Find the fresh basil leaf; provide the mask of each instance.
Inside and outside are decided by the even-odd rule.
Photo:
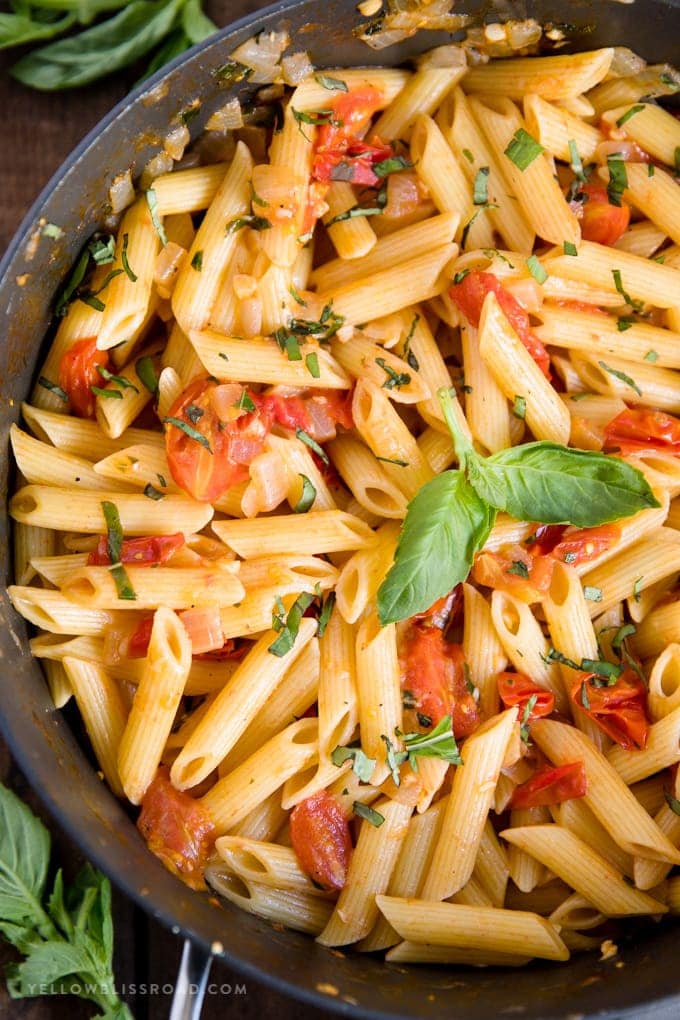
[[[462,765],[463,761],[460,755],[453,732],[451,715],[445,715],[433,730],[426,733],[403,734],[403,742],[412,768],[417,771],[417,766],[414,759],[418,757],[435,757],[456,765]]]
[[[182,10],[181,21],[182,29],[192,45],[198,43],[218,31],[218,27],[203,11],[200,0],[186,0]]]
[[[298,634],[300,623],[306,610],[314,600],[314,596],[308,592],[302,592],[292,605],[283,624],[275,641],[268,647],[268,651],[277,657],[281,657],[288,653],[293,647]]]
[[[41,40],[50,39],[66,31],[77,22],[77,15],[74,11],[66,13],[60,18],[55,10],[54,17],[49,20],[35,20],[27,13],[18,11],[14,13],[0,12],[0,50],[23,45]]]
[[[39,48],[20,59],[10,70],[11,75],[24,84],[42,90],[57,90],[84,85],[121,69],[146,54],[164,38],[171,29],[185,0],[133,0],[117,14],[77,34]]]
[[[341,767],[347,759],[352,759],[352,771],[358,776],[361,781],[368,783],[375,767],[376,763],[376,759],[370,759],[360,747],[339,746],[335,747],[331,754],[331,761],[335,766]]]
[[[478,496],[461,471],[446,471],[425,484],[409,504],[397,547],[394,563],[378,592],[378,614],[383,625],[409,617],[428,608],[439,598],[450,591],[468,576],[474,555],[486,541],[495,520],[495,511]]]
[[[537,521],[546,524],[569,523],[579,527],[590,527],[627,517],[641,510],[660,506],[643,474],[622,460],[596,452],[572,449],[548,442],[535,442],[503,450],[485,459],[477,458],[470,470],[470,479],[481,497],[498,509],[506,510],[518,520]]]
[[[12,791],[0,784],[0,920],[18,924],[36,916],[42,920],[44,915],[40,903],[44,891],[50,855],[50,835],[43,825]]]

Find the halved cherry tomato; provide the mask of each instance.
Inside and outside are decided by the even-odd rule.
[[[199,378],[191,383],[170,408],[168,417],[183,423],[187,431],[175,423],[166,423],[166,450],[170,471],[174,480],[187,494],[200,501],[213,502],[232,486],[248,477],[248,466],[254,457],[261,452],[266,438],[271,428],[273,416],[250,392],[245,391],[255,410],[239,413],[235,401],[231,420],[222,420],[215,411],[215,401],[219,399],[220,384],[209,379]]]
[[[182,532],[167,536],[153,536],[124,539],[122,543],[121,554],[121,562],[142,567],[152,567],[168,561],[178,549],[186,543]],[[87,565],[110,565],[111,561],[109,556],[106,537],[102,536],[94,550],[88,554]]]
[[[362,138],[368,127],[373,116],[384,103],[384,93],[376,87],[369,85],[338,93],[331,105],[333,113],[330,121],[319,126],[316,138],[316,149],[318,153],[333,150],[345,151],[349,144]]]
[[[531,778],[516,788],[509,803],[510,809],[520,809],[557,804],[571,799],[583,797],[587,791],[587,779],[584,765],[582,760],[556,767],[547,765],[537,770]]]
[[[629,224],[630,216],[630,207],[622,200],[621,206],[612,205],[609,201],[607,191],[602,185],[586,183],[579,189],[587,198],[582,207],[581,230],[583,239],[606,245],[614,245],[625,232]]]
[[[575,675],[570,692],[572,701],[594,721],[605,733],[626,750],[641,749],[646,746],[649,728],[649,723],[646,713],[646,687],[642,680],[630,666],[626,666],[623,672],[610,687],[603,678],[593,673],[580,672]]]
[[[61,359],[59,369],[59,386],[67,394],[73,413],[82,418],[93,418],[95,414],[95,395],[91,389],[92,385],[106,385],[97,369],[97,365],[109,369],[108,351],[96,348],[96,337],[78,340],[66,350]]]
[[[608,422],[604,430],[605,446],[614,447],[623,454],[645,450],[655,450],[680,455],[680,418],[658,410],[641,408],[637,409],[627,409]]]
[[[314,883],[327,890],[342,889],[346,880],[352,848],[349,824],[338,801],[325,789],[301,802],[293,809],[290,818],[290,833],[292,846],[303,870],[308,874]]]
[[[465,672],[465,661],[461,645],[447,642],[439,628],[413,622],[404,635],[400,654],[401,686],[413,696],[418,713],[429,718],[434,726],[447,715],[451,716],[453,733],[456,738],[467,736],[476,729],[480,721],[478,705],[473,696],[467,688]]]
[[[553,549],[551,554],[555,560],[575,565],[585,563],[594,559],[617,542],[621,533],[620,528],[616,523],[594,527],[577,529],[567,529],[562,538]]]
[[[142,809],[136,824],[151,851],[161,860],[165,867],[194,889],[204,888],[203,871],[209,854],[214,833],[214,823],[201,803],[186,793],[176,790],[170,781],[168,768],[161,767],[144,794],[141,804]]]
[[[475,556],[472,571],[472,576],[476,583],[496,590],[507,591],[522,601],[530,604],[541,600],[547,592],[551,583],[555,560],[550,556],[534,556],[520,545],[506,547],[498,551],[482,551]]]
[[[546,555],[552,553],[555,547],[561,540],[567,527],[566,525],[538,525],[526,541],[527,548],[529,549],[531,555]]]
[[[353,184],[374,187],[380,184],[381,179],[374,171],[373,166],[395,156],[392,146],[381,144],[377,138],[371,143],[355,140],[351,140],[344,151],[339,148],[318,152],[314,159],[313,173],[318,181],[346,181]]]
[[[554,695],[549,691],[533,682],[530,677],[522,673],[503,672],[497,675],[497,686],[500,697],[505,707],[519,706],[518,718],[522,721],[528,702],[533,697],[537,698],[526,721],[531,721],[544,716],[548,716],[554,711]]]
[[[346,428],[353,428],[351,391],[317,390],[304,397],[296,396],[285,396],[275,393],[267,394],[257,399],[262,408],[272,416],[274,420],[284,427],[292,429],[301,428],[319,443],[336,437],[336,423]]]
[[[450,297],[472,325],[478,327],[484,301],[488,293],[494,293],[510,324],[527,350],[546,377],[550,380],[549,357],[543,344],[531,328],[529,315],[493,274],[474,270],[465,275],[459,283],[452,284],[449,290]]]

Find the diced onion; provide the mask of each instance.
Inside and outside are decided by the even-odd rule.
[[[140,180],[140,186],[142,190],[147,190],[152,184],[155,179],[163,174],[168,173],[173,169],[174,162],[171,156],[163,150],[158,153],[147,162],[142,172]]]
[[[208,120],[205,127],[207,131],[223,131],[239,128],[243,126],[243,118],[241,105],[238,99],[234,98],[212,114]]]
[[[133,203],[135,196],[135,191],[132,179],[131,171],[128,169],[115,177],[109,189],[109,198],[112,214],[117,215]]]
[[[241,508],[246,517],[254,517],[259,513],[272,511],[283,502],[287,495],[289,487],[289,478],[287,466],[280,455],[272,451],[258,454],[250,464],[249,471],[251,480],[244,493],[241,502]]]
[[[432,49],[418,59],[417,63],[420,68],[436,68],[440,67],[451,68],[458,68],[465,67],[467,63],[464,49],[459,45],[449,44]]]
[[[186,259],[187,253],[186,249],[172,241],[168,241],[166,245],[162,247],[156,259],[154,270],[154,283],[159,294],[163,298],[170,297],[180,270]]]
[[[269,83],[275,81],[279,74],[279,61],[282,53],[289,44],[289,34],[285,32],[260,33],[257,37],[252,37],[230,54],[231,59],[249,68],[254,72],[249,79],[252,83]]]
[[[234,421],[246,412],[239,408],[238,405],[243,393],[243,386],[238,383],[225,383],[216,387],[212,395],[212,403],[213,409],[220,421],[225,422]]]
[[[224,644],[224,636],[221,621],[221,615],[218,605],[208,607],[187,609],[178,614],[186,630],[191,642],[193,656],[199,654],[220,649]]]
[[[164,139],[164,150],[175,162],[182,159],[186,147],[190,141],[190,134],[188,129],[184,124],[173,127]]]
[[[281,61],[281,65],[284,82],[289,85],[293,86],[298,84],[306,78],[311,76],[314,72],[314,68],[306,51],[299,51],[287,57],[283,57]]]
[[[635,75],[644,70],[646,66],[646,61],[631,50],[625,47],[613,47],[614,51],[612,60],[607,77],[625,77]]]

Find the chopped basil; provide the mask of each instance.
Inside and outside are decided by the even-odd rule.
[[[302,592],[295,601],[291,607],[275,641],[269,646],[268,651],[279,658],[285,655],[293,648],[299,631],[300,623],[306,610],[314,600],[314,596],[308,592]]]
[[[645,104],[636,104],[630,108],[621,116],[616,121],[617,127],[621,127],[629,120],[638,113],[643,111],[645,108]]]
[[[547,663],[557,662],[567,666],[578,671],[592,673],[599,677],[606,678],[609,685],[613,684],[623,671],[623,667],[619,664],[614,664],[604,660],[595,660],[584,657],[579,664],[568,658],[554,648],[550,648],[547,655],[544,658]]]
[[[356,800],[353,804],[353,811],[355,815],[367,821],[372,825],[377,828],[383,824],[385,820],[384,816],[371,807]]]
[[[167,482],[163,475],[158,473],[156,474],[157,478],[161,487],[167,487]]]
[[[396,787],[400,786],[401,778],[400,780],[399,766],[407,759],[407,753],[395,751],[394,746],[388,736],[381,734],[380,736],[386,746],[386,762],[390,771],[391,777]]]
[[[676,146],[674,150],[674,168],[676,177],[680,172],[680,146]]]
[[[475,158],[472,152],[467,148],[463,148],[462,152],[464,156],[470,163],[474,163]]]
[[[197,250],[194,254],[191,261],[191,268],[198,272],[202,272],[203,262],[203,250]]]
[[[375,767],[376,763],[376,759],[372,759],[367,756],[360,747],[356,747],[337,745],[331,753],[331,761],[335,766],[340,767],[348,760],[352,759],[352,770],[362,782],[368,783]]]
[[[648,178],[650,178],[654,176],[655,172],[655,168],[654,164],[650,163],[648,164],[647,165],[647,172]]]
[[[245,227],[249,227],[258,232],[273,228],[270,219],[252,214],[248,214],[236,218],[228,222],[226,228],[226,235],[234,233]]]
[[[541,285],[547,280],[548,275],[540,261],[536,255],[532,255],[526,259],[526,264],[532,277]]]
[[[650,349],[644,356],[644,360],[650,363],[654,363],[658,360],[659,356],[658,352]]]
[[[146,198],[148,205],[153,226],[157,233],[163,247],[167,246],[167,238],[161,218],[158,212],[158,204],[155,189],[151,188],[146,191]]]
[[[599,360],[598,364],[600,367],[611,375],[618,379],[633,390],[638,396],[642,396],[642,392],[636,383],[634,379],[625,373],[608,365],[603,361]]]
[[[576,559],[576,552],[567,552],[564,554],[563,561],[566,563],[573,563]]]
[[[520,737],[523,743],[529,746],[529,720],[537,701],[538,695],[533,693],[527,701],[520,722]]]
[[[38,379],[38,384],[51,392],[61,400],[68,403],[69,398],[65,391],[59,386],[51,381],[46,377],[41,375]]]
[[[382,388],[390,390],[395,388],[400,389],[403,385],[407,385],[411,382],[411,378],[410,374],[396,372],[381,356],[375,359],[377,365],[385,372],[387,377],[386,381],[382,384]]]
[[[411,349],[411,343],[418,323],[420,319],[420,315],[416,314],[413,319],[403,345],[403,353],[406,361],[411,368],[415,371],[419,371],[419,363],[414,353]]]
[[[459,285],[472,270],[466,269],[465,270],[458,272],[454,275],[453,281],[454,285]]]
[[[48,223],[42,228],[41,235],[57,241],[59,239],[63,236],[64,230],[54,223]]]
[[[587,179],[584,169],[581,157],[579,153],[575,140],[571,139],[568,143],[570,158],[570,166],[578,181],[584,183]]]
[[[87,248],[80,256],[68,280],[56,301],[55,308],[55,316],[60,317],[65,315],[69,305],[75,298],[77,290],[84,278],[89,264],[89,254]]]
[[[613,269],[612,274],[617,291],[628,305],[635,311],[641,311],[643,308],[643,302],[633,298],[628,294],[623,285],[622,280],[622,275],[620,269]]]
[[[118,598],[126,600],[136,600],[136,594],[133,589],[126,571],[121,562],[123,539],[123,531],[118,510],[115,504],[109,501],[102,501],[101,505],[106,525],[107,551],[110,562],[110,572],[115,582]]]
[[[402,460],[384,457],[376,456],[376,460],[396,465],[394,466],[407,467],[409,462]]]
[[[461,237],[461,248],[464,248],[466,244],[469,232],[478,217],[485,211],[499,208],[495,203],[487,203],[486,204],[479,206],[465,225]]]
[[[635,602],[639,602],[641,598],[643,577],[642,575],[635,580],[633,587],[633,597]]]
[[[572,256],[578,256],[578,253],[576,245],[568,241],[564,241],[563,248],[565,255]]]
[[[109,264],[115,259],[115,238],[109,234],[105,242],[103,239],[96,239],[90,242],[88,249],[95,264],[99,266]]]
[[[238,409],[251,413],[256,411],[256,405],[250,396],[245,386],[244,387],[238,400],[234,406]]]
[[[334,111],[330,109],[321,110],[308,113],[291,107],[291,111],[295,120],[299,123],[304,123],[310,125],[319,125],[333,123]]]
[[[291,283],[288,289],[291,295],[296,303],[303,307],[307,307],[307,303],[302,297],[297,290],[293,284]]]
[[[135,367],[135,371],[139,379],[148,391],[153,395],[157,394],[158,388],[158,379],[153,360],[150,356],[143,356],[137,360]]]
[[[232,84],[245,80],[251,77],[254,72],[253,68],[248,67],[236,61],[228,61],[216,69],[212,73],[215,77],[222,81]]]
[[[404,157],[397,155],[375,163],[372,168],[375,175],[379,178],[384,178],[390,174],[412,168],[413,164]]]
[[[179,112],[178,119],[183,126],[187,126],[197,117],[200,112],[200,101],[194,101],[194,105],[189,106]]]
[[[489,167],[485,166],[480,168],[474,178],[473,191],[473,205],[485,205],[488,201],[488,185]]]
[[[305,364],[311,376],[316,379],[320,379],[320,369],[317,352],[311,352],[305,356]]]
[[[123,397],[121,390],[113,389],[104,389],[95,385],[91,385],[90,388],[91,392],[96,396],[109,399],[122,399]]]
[[[666,85],[671,88],[673,92],[680,90],[680,85],[676,81],[669,73],[663,72],[660,76],[660,82]]]
[[[680,801],[668,792],[664,792],[664,797],[666,802],[670,808],[676,815],[680,815]]]
[[[527,566],[522,560],[517,560],[512,563],[511,567],[507,568],[506,573],[518,576],[524,579],[529,579],[529,571]]]
[[[204,409],[194,404],[189,404],[185,409],[185,413],[193,425],[197,424],[204,414]]]
[[[138,278],[136,274],[132,270],[129,264],[127,251],[128,251],[129,236],[128,233],[124,233],[121,251],[121,261],[124,271],[132,283],[136,282]]]
[[[320,445],[305,431],[297,426],[295,431],[296,437],[306,445],[321,458],[322,461],[327,465],[330,463],[327,455]]]
[[[218,356],[225,361],[229,361],[228,355],[226,353],[222,352],[218,352]]]
[[[298,361],[302,360],[298,338],[283,327],[279,327],[273,335],[275,340],[280,350],[286,354],[289,361]]]
[[[622,198],[624,191],[628,185],[626,169],[625,164],[620,154],[615,154],[607,157],[607,164],[609,172],[609,180],[607,186],[607,193],[610,204],[618,207],[622,207]]]
[[[427,733],[414,733],[402,735],[405,751],[412,768],[416,771],[418,766],[414,759],[419,756],[440,758],[452,764],[459,765],[463,764],[452,730],[452,720],[450,715],[445,715],[433,730]]]
[[[164,498],[164,494],[154,487],[151,483],[147,483],[143,491],[144,496],[153,500],[158,501]]]
[[[581,704],[585,710],[589,710],[591,706],[588,696],[587,689],[587,681],[588,680],[584,679],[581,684],[580,691],[580,698]]]
[[[302,492],[300,498],[293,508],[295,513],[307,513],[311,508],[316,498],[317,491],[310,479],[304,474],[299,475],[302,481]]]
[[[507,264],[510,269],[514,269],[515,267],[503,253],[497,249],[483,249],[483,253],[487,259],[498,259]]]
[[[519,395],[515,395],[513,405],[513,414],[518,418],[523,420],[526,416],[526,397]]]
[[[520,128],[515,133],[504,153],[519,170],[524,172],[545,149],[524,129]]]
[[[321,598],[321,610],[318,618],[317,631],[317,637],[321,638],[325,631],[335,606],[336,598],[335,592],[331,590],[325,600]]]
[[[322,343],[326,342],[332,338],[344,323],[344,317],[333,312],[332,306],[330,302],[323,308],[318,321],[296,318],[292,318],[288,325],[288,330],[299,336],[314,336]]]
[[[208,450],[211,455],[212,451],[208,438],[188,423],[182,420],[172,416],[167,416],[162,419],[163,424],[171,425],[177,428],[181,431],[189,438],[197,442]]]
[[[620,332],[625,332],[635,324],[635,320],[629,317],[624,317],[617,318],[617,330]]]
[[[314,77],[318,84],[319,84],[324,88],[331,91],[335,91],[348,92],[348,87],[345,81],[337,78],[324,75],[320,73],[315,73]]]
[[[613,649],[618,651],[622,646],[624,641],[630,636],[636,633],[637,629],[634,624],[631,623],[625,624],[618,628],[616,633],[612,640],[611,644]]]
[[[127,379],[121,376],[115,375],[108,370],[104,365],[97,365],[96,368],[98,372],[106,381],[113,382],[120,386],[123,389],[131,389],[138,393],[139,391],[137,387]]]
[[[123,273],[123,269],[114,269],[109,272],[100,286],[95,292],[89,289],[80,292],[78,296],[80,300],[99,311],[103,311],[105,307],[104,303],[98,299],[98,295],[104,291],[112,280]]]
[[[603,593],[601,588],[593,586],[586,585],[583,589],[584,598],[589,601],[596,602],[601,602],[603,599]]]
[[[376,196],[375,202],[375,206],[367,206],[355,205],[329,219],[324,221],[324,225],[328,227],[336,223],[360,217],[378,215],[382,215],[387,201],[387,193],[383,186]]]

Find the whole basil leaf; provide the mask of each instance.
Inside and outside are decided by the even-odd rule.
[[[35,915],[37,909],[42,914],[39,904],[44,890],[50,854],[50,837],[47,830],[12,791],[0,785],[0,921],[18,924]]]
[[[218,29],[217,25],[203,12],[200,0],[186,0],[181,19],[182,27],[191,44],[195,44],[215,33]]]
[[[11,75],[24,84],[42,90],[56,90],[80,86],[120,69],[147,53],[163,39],[171,29],[183,6],[184,0],[135,0],[114,16],[77,34],[39,48],[26,55],[11,68]]]
[[[38,21],[25,14],[0,12],[0,50],[41,40],[51,39],[70,28],[77,20],[76,13],[67,13],[63,16],[55,19]]]
[[[503,509],[519,520],[536,521],[546,524],[565,523],[580,527],[592,527],[630,516],[641,510],[660,506],[642,472],[616,457],[595,452],[578,450],[547,442],[535,442],[503,450],[485,459],[477,459],[469,476],[480,497],[499,509]]]
[[[378,592],[378,615],[383,625],[405,618],[426,610],[438,599],[467,577],[474,555],[486,541],[495,519],[495,511],[478,496],[461,471],[446,471],[425,484],[409,504],[392,566]]]

